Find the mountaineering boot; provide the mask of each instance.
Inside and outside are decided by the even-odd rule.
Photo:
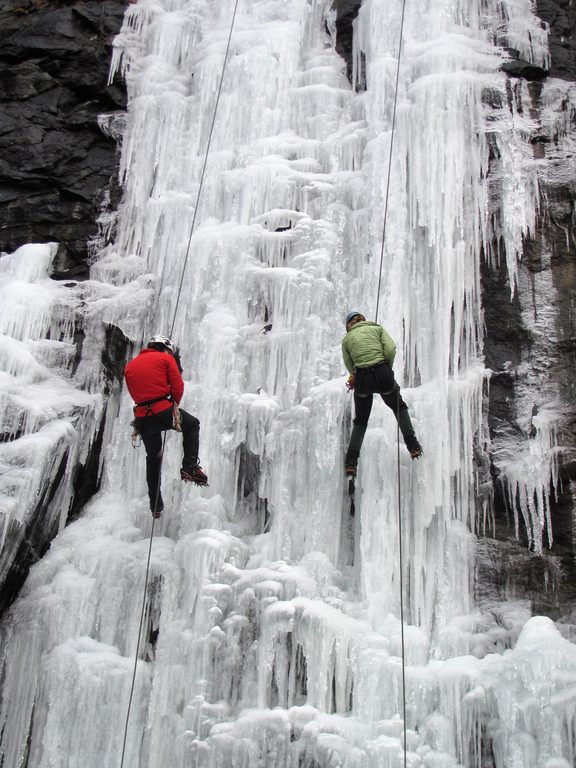
[[[398,415],[398,424],[408,450],[412,459],[419,458],[423,452],[420,444],[415,435],[415,434],[408,410],[402,409]]]
[[[159,493],[157,498],[150,498],[150,507],[153,518],[160,518],[162,513],[164,509],[164,503],[161,494]]]
[[[197,458],[196,460],[184,461],[180,472],[182,481],[191,482],[199,486],[208,486],[208,480],[207,475],[203,472],[198,460]]]

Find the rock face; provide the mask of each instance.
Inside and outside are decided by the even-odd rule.
[[[576,11],[572,0],[537,0],[536,5],[537,12],[540,18],[550,26],[550,35],[549,44],[552,61],[550,76],[576,80]]]
[[[60,247],[55,266],[55,277],[85,274],[89,242],[97,234],[96,218],[101,207],[110,195],[110,181],[116,166],[116,143],[110,138],[105,137],[98,126],[97,117],[100,113],[122,109],[126,103],[122,84],[107,85],[113,37],[120,28],[127,0],[4,0],[0,15],[0,251],[11,251],[28,242],[59,242]]]
[[[352,59],[353,43],[353,23],[358,13],[363,0],[334,0],[333,7],[336,11],[336,50],[346,62],[348,78],[351,82],[353,65]]]
[[[482,544],[485,556],[479,558],[477,570],[477,595],[482,599],[522,596],[532,601],[533,609],[556,619],[569,616],[576,593],[575,486],[576,476],[576,325],[573,313],[576,278],[576,184],[570,139],[576,127],[576,111],[563,86],[554,84],[553,78],[576,79],[575,43],[576,9],[568,0],[538,0],[537,7],[540,17],[550,25],[550,65],[547,82],[530,71],[522,73],[517,62],[512,64],[510,93],[520,113],[527,113],[536,124],[531,139],[535,161],[541,161],[539,175],[540,208],[533,231],[523,244],[523,258],[519,267],[517,289],[512,298],[504,264],[494,268],[484,265],[482,280],[486,336],[485,345],[486,365],[493,370],[490,387],[489,420],[491,439],[497,442],[505,432],[522,434],[518,417],[521,409],[525,420],[537,414],[543,400],[556,401],[563,415],[557,439],[558,477],[556,492],[551,494],[550,509],[553,544],[542,556],[527,552],[527,543],[522,526],[518,542],[509,509],[502,496],[497,469],[493,467],[497,542]],[[535,81],[523,89],[517,78]]]

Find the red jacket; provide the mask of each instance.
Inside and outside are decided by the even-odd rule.
[[[152,400],[170,394],[172,401],[178,404],[182,397],[184,390],[184,383],[173,356],[167,352],[162,352],[152,349],[144,349],[125,366],[124,375],[129,393],[136,404],[135,413],[137,417],[145,416],[150,413],[159,413],[173,406],[167,398],[154,403],[150,407],[137,405],[142,402]]]

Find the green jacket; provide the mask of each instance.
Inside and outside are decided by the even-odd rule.
[[[385,329],[379,324],[369,321],[362,321],[355,324],[347,333],[342,342],[342,352],[346,368],[351,374],[357,368],[364,368],[373,366],[386,360],[392,367],[396,351],[396,345]]]

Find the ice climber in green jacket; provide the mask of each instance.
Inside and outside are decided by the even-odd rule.
[[[352,311],[346,316],[346,329],[347,333],[342,342],[342,351],[345,365],[350,374],[347,387],[354,391],[355,411],[354,425],[345,459],[345,474],[356,477],[359,456],[371,411],[374,394],[379,394],[396,416],[400,430],[412,459],[419,458],[422,454],[422,449],[416,437],[406,404],[402,398],[392,370],[396,349],[396,345],[388,333],[381,325],[367,320],[360,312]]]

